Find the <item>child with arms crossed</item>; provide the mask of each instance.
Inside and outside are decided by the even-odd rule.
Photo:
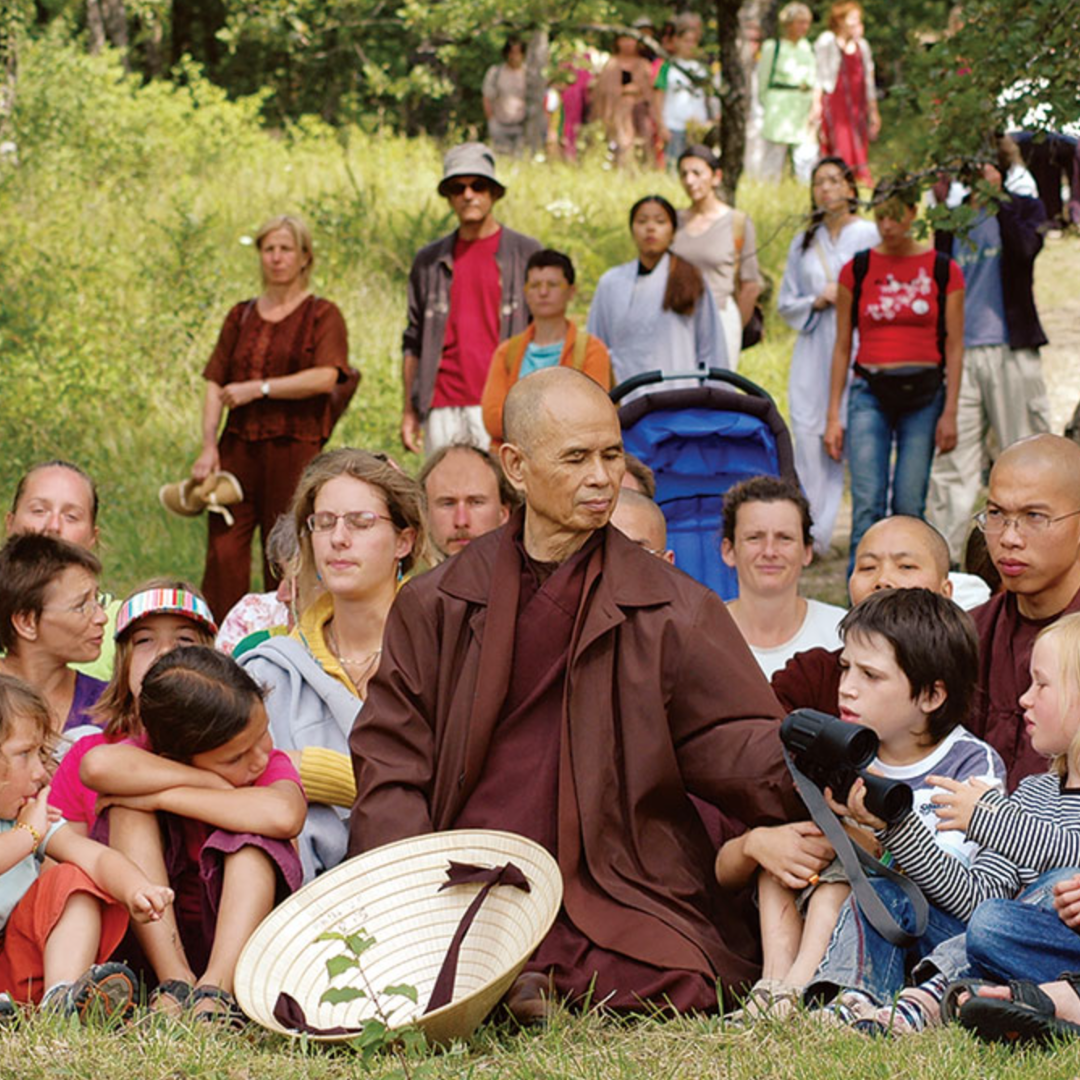
[[[96,746],[141,737],[144,731],[138,718],[137,701],[143,678],[156,659],[173,648],[184,645],[214,645],[217,630],[208,604],[198,590],[184,581],[160,578],[145,583],[124,599],[117,612],[112,676],[92,711],[91,718],[105,730],[81,737],[64,757],[52,780],[48,804],[58,810],[74,829],[87,836],[95,824],[97,793],[80,780],[81,759]]]
[[[43,1006],[83,1017],[97,1009],[106,1016],[128,1012],[134,993],[134,975],[121,963],[105,963],[124,935],[129,916],[146,924],[160,919],[174,898],[166,883],[153,883],[126,857],[77,833],[48,804],[47,772],[44,762],[52,721],[48,705],[37,691],[11,676],[0,675],[0,927],[4,933],[0,954],[0,985],[10,1012],[10,999],[22,1002],[40,1001]],[[42,870],[46,854],[58,864]]]
[[[961,726],[974,692],[977,673],[977,642],[970,619],[951,601],[926,589],[896,589],[873,594],[849,612],[838,627],[844,640],[838,712],[842,720],[867,726],[879,736],[879,751],[874,767],[885,776],[907,783],[913,790],[913,815],[932,841],[932,773],[964,779],[975,775],[1001,785],[1006,771],[996,752]],[[789,1013],[825,957],[837,951],[837,933],[857,910],[843,870],[819,829],[811,821],[751,830],[725,844],[717,857],[717,878],[725,887],[740,887],[756,873],[764,957],[762,980],[752,990],[746,1007],[750,1015]],[[873,969],[886,980],[902,979],[903,960]],[[871,832],[850,829],[855,840],[876,853],[878,846]],[[971,847],[954,837],[946,841],[961,859],[970,857]],[[941,935],[925,945],[926,953],[940,938],[957,932],[952,922]]]
[[[298,774],[284,753],[273,748],[260,687],[230,658],[202,645],[177,648],[156,660],[142,681],[138,704],[146,748],[128,743],[97,746],[83,758],[82,779],[102,795],[98,810],[108,809],[109,844],[128,855],[154,881],[172,885],[177,894],[176,913],[138,932],[140,943],[160,980],[155,1003],[161,1009],[176,1012],[189,1003],[197,1019],[241,1020],[231,991],[235,964],[249,936],[282,896],[300,885],[300,861],[291,842],[305,824],[306,802]]]

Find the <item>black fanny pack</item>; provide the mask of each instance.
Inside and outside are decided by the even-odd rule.
[[[888,370],[871,371],[856,362],[853,368],[855,375],[865,380],[878,402],[887,413],[896,416],[916,411],[928,405],[933,401],[944,381],[944,374],[941,365],[933,367],[910,367]]]

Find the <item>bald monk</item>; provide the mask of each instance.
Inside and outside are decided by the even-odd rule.
[[[558,918],[506,1000],[522,1020],[543,1015],[547,990],[573,1001],[587,995],[611,1008],[637,1010],[647,1003],[684,1010],[716,1009],[716,979],[726,990],[748,984],[759,966],[740,952],[710,877],[714,851],[688,795],[694,792],[749,824],[783,822],[799,811],[781,755],[776,701],[719,597],[608,526],[624,471],[622,440],[616,409],[595,382],[571,369],[551,367],[519,380],[506,397],[501,465],[525,503],[503,528],[476,539],[454,558],[402,587],[387,620],[382,661],[351,735],[358,794],[350,825],[350,855],[405,837],[452,828],[499,828],[529,836],[556,856],[563,875],[564,899]]]
[[[675,561],[675,552],[667,548],[667,526],[663,512],[653,499],[624,484],[620,492],[617,504],[610,520],[612,525],[634,542],[652,554],[674,565]]]
[[[848,590],[852,607],[877,591],[894,588],[926,588],[947,597],[952,597],[953,587],[949,577],[950,558],[947,543],[938,531],[921,519],[900,515],[878,521],[864,534],[857,548]],[[828,650],[819,647],[798,653],[773,675],[772,688],[786,711],[802,708],[813,708],[832,715],[836,715],[840,677],[839,659],[842,649]]]
[[[1030,684],[1029,665],[1033,641],[1039,630],[1064,614],[1080,610],[1080,446],[1057,435],[1041,434],[1015,442],[999,456],[991,472],[986,511],[976,519],[985,534],[990,557],[1001,576],[1003,590],[971,613],[980,638],[980,695],[975,714],[967,726],[995,748],[1007,764],[1010,791],[1025,775],[1046,770],[1046,759],[1035,751],[1026,735],[1019,699]]]

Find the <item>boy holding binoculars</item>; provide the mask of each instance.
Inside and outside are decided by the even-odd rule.
[[[837,710],[841,720],[870,727],[880,741],[874,771],[912,787],[913,813],[950,853],[967,862],[973,849],[959,834],[937,831],[929,775],[962,780],[975,776],[1002,787],[1006,769],[994,750],[963,728],[977,681],[977,641],[970,619],[953,602],[926,589],[899,589],[877,592],[848,612],[839,627],[844,643]],[[724,844],[717,857],[716,872],[721,886],[738,889],[756,876],[763,951],[763,974],[745,1001],[740,1020],[783,1015],[795,1008],[808,984],[827,993],[862,982],[873,928],[862,924],[845,875],[824,835],[812,821],[753,829]],[[893,949],[873,971],[883,997],[902,987],[905,957]],[[932,920],[914,949],[919,956],[956,932],[956,919]],[[845,825],[854,840],[876,855],[880,849],[874,834],[848,821]],[[857,777],[843,799],[864,798],[865,782]],[[852,940],[855,930],[866,940]],[[818,971],[824,959],[829,970]]]

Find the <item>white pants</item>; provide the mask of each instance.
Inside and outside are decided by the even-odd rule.
[[[947,454],[936,456],[932,467],[927,504],[927,519],[941,532],[948,542],[952,559],[959,563],[970,527],[970,518],[980,491],[988,431],[995,434],[999,451],[1025,436],[1050,431],[1050,411],[1038,349],[1012,350],[1003,345],[965,349],[957,419],[958,439],[956,448]]]
[[[719,309],[719,318],[724,337],[727,354],[727,368],[735,372],[738,368],[743,329],[741,313],[734,296],[730,296],[723,308]]]
[[[761,158],[761,174],[764,179],[778,182],[783,179],[784,167],[790,151],[793,173],[800,182],[808,183],[814,166],[820,154],[818,142],[808,130],[807,137],[799,144],[780,143],[764,140]]]
[[[443,446],[454,444],[468,444],[487,451],[490,446],[490,436],[483,423],[481,407],[477,406],[443,407],[432,409],[423,423],[423,450],[425,455],[431,455]]]
[[[792,426],[792,434],[794,442],[794,462],[799,481],[810,505],[814,552],[825,555],[829,550],[842,498],[845,470],[844,463],[833,460],[825,450],[821,432]]]

